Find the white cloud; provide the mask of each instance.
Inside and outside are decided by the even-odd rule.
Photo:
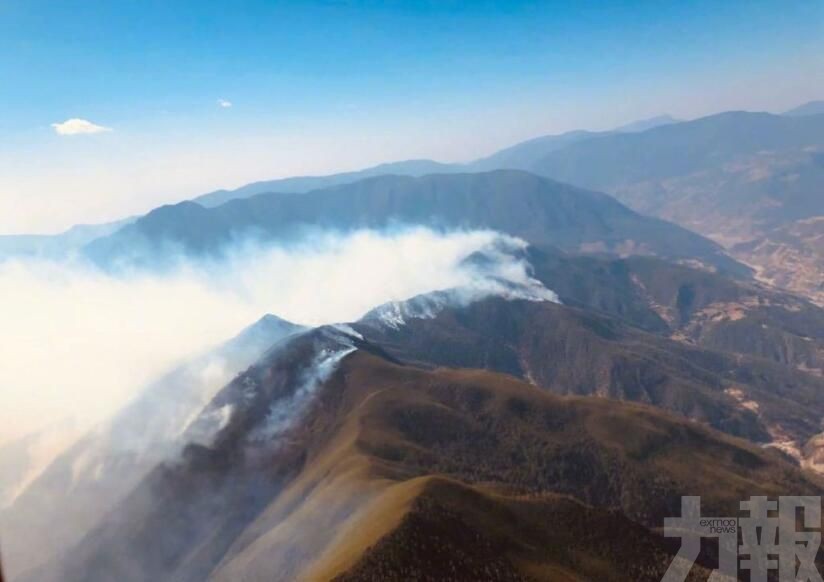
[[[57,134],[62,135],[92,134],[112,131],[111,128],[98,125],[85,119],[77,118],[71,118],[61,123],[55,123],[51,124]]]
[[[233,102],[223,99],[218,99],[217,101],[218,105],[222,108],[231,108],[233,104],[231,103]]]

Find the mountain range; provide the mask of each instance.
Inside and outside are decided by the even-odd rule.
[[[782,114],[730,112],[686,122],[664,116],[606,132],[580,131],[536,138],[465,165],[412,160],[339,175],[271,180],[162,207],[116,224],[81,227],[61,236],[0,241],[7,255],[80,254],[104,270],[174,268],[179,258],[215,260],[243,248],[242,243],[286,245],[321,232],[392,231],[421,225],[440,232],[493,230],[523,241],[505,252],[526,269],[528,283],[491,275],[480,289],[456,286],[376,306],[358,320],[307,328],[268,314],[222,346],[167,371],[110,420],[45,462],[33,453],[49,434],[31,435],[0,450],[0,522],[14,535],[3,539],[3,560],[13,581],[71,581],[402,580],[661,580],[679,546],[660,532],[665,518],[679,515],[682,495],[700,495],[704,515],[738,515],[739,503],[754,495],[820,495],[824,489],[824,269],[823,116],[816,102]],[[688,580],[706,580],[715,565],[716,549],[704,548]],[[490,258],[479,250],[461,266],[483,266]]]

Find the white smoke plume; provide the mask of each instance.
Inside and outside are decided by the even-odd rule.
[[[0,319],[4,327],[0,339],[0,444],[60,422],[72,421],[74,427],[91,427],[121,407],[150,381],[179,362],[224,341],[268,312],[295,322],[310,325],[355,320],[375,306],[435,290],[470,284],[478,278],[478,271],[460,265],[470,254],[503,239],[499,234],[481,231],[441,234],[420,228],[388,232],[362,231],[345,235],[323,233],[287,247],[240,245],[221,262],[184,262],[170,273],[107,274],[83,262],[9,261],[0,264]],[[523,265],[507,265],[516,278],[523,276]]]

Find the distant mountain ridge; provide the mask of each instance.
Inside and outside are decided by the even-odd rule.
[[[159,208],[114,234],[91,242],[83,251],[101,264],[112,265],[123,259],[148,265],[174,253],[217,253],[231,243],[250,235],[262,240],[288,240],[311,228],[331,229],[345,232],[360,229],[381,229],[396,225],[416,225],[439,229],[491,229],[519,237],[533,244],[557,246],[569,250],[626,254],[647,253],[675,259],[692,260],[738,275],[746,274],[748,270],[728,258],[717,245],[674,225],[639,215],[604,194],[583,190],[518,170],[500,170],[486,173],[429,175],[417,178],[405,176],[381,176],[301,194],[265,194],[233,201],[215,208],[205,208],[192,202]]]
[[[256,182],[231,190],[219,190],[191,199],[205,207],[217,206],[232,199],[248,197],[262,193],[273,192],[289,193],[304,192],[338,184],[348,183],[369,177],[392,174],[414,176],[438,173],[460,173],[501,169],[528,169],[543,156],[550,152],[574,143],[618,132],[641,132],[659,126],[680,122],[671,116],[666,114],[625,124],[613,130],[600,132],[576,130],[556,135],[539,136],[500,150],[491,155],[465,164],[453,163],[443,163],[427,159],[407,160],[381,164],[361,170],[321,176],[309,176],[285,178]]]
[[[346,183],[367,177],[385,174],[393,174],[419,176],[424,174],[481,171],[500,169],[519,169],[536,171],[562,181],[571,181],[542,171],[536,164],[545,156],[575,144],[625,134],[643,133],[658,128],[699,122],[713,124],[716,120],[733,113],[755,116],[780,117],[766,113],[729,112],[711,115],[690,121],[683,121],[666,114],[632,122],[609,131],[595,131],[577,130],[560,134],[535,137],[502,149],[490,155],[465,164],[453,164],[437,162],[432,160],[410,160],[383,164],[357,171],[329,175],[278,179],[250,184],[234,190],[221,190],[192,199],[205,206],[213,206],[235,198],[246,197],[266,192],[303,192],[322,187]],[[784,114],[788,116],[816,114],[819,102],[812,102]],[[572,184],[593,187],[581,181],[572,180]]]
[[[614,132],[625,133],[629,133],[645,131],[653,128],[676,123],[680,123],[682,120],[677,119],[668,114],[664,114],[632,122],[618,127],[613,130]]]
[[[804,104],[784,112],[782,115],[789,116],[798,116],[819,115],[824,114],[824,100],[816,100]]]
[[[557,135],[550,135],[533,138],[498,151],[491,155],[467,164],[468,169],[478,171],[485,171],[504,168],[528,170],[536,162],[548,153],[565,147],[572,144],[606,135],[611,132],[593,132],[582,130],[577,130]]]
[[[357,181],[361,179],[383,175],[398,175],[419,176],[427,174],[444,173],[458,171],[458,166],[454,164],[448,164],[422,159],[382,164],[359,171],[347,172],[325,176],[311,176],[286,178],[252,183],[234,190],[220,190],[196,197],[192,200],[205,207],[214,207],[237,198],[245,198],[259,194],[273,192],[290,193],[305,192],[335,185]]]
[[[86,244],[98,238],[109,235],[137,219],[136,216],[107,223],[88,225],[83,224],[74,226],[61,233],[54,235],[0,235],[0,259],[13,256],[24,257],[57,258],[66,256],[76,251]]]
[[[638,133],[611,134],[597,139],[572,144],[562,149],[549,153],[531,168],[536,173],[581,186],[611,192],[627,184],[687,174],[732,159],[736,156],[756,153],[763,150],[801,148],[820,143],[824,134],[824,116],[812,116],[804,118],[784,117],[765,113],[727,112],[691,121],[662,126]]]
[[[731,142],[725,145],[728,153],[741,153],[766,148],[796,146],[804,142],[786,134],[797,131],[809,137],[821,129],[818,121],[814,127],[804,127],[804,122],[788,119],[787,123],[782,123],[781,116],[767,113],[754,113],[741,111],[715,114],[690,121],[682,121],[665,114],[627,124],[610,131],[596,132],[580,130],[560,134],[536,137],[503,149],[488,156],[466,164],[448,164],[427,160],[412,160],[383,164],[360,171],[324,176],[289,178],[254,183],[232,191],[222,190],[193,199],[205,206],[212,206],[229,200],[265,192],[301,192],[383,174],[394,174],[418,176],[431,173],[443,173],[505,169],[521,169],[535,171],[554,179],[596,189],[604,189],[606,183],[601,178],[594,180],[569,169],[551,167],[555,162],[543,158],[585,142],[599,143],[605,139],[615,141],[615,146],[608,142],[592,151],[593,155],[601,148],[620,151],[624,147],[644,147],[644,140],[655,141],[660,136],[671,135],[680,139],[704,140],[712,155],[716,155],[726,132],[739,132],[727,136]],[[815,101],[781,114],[789,118],[824,114],[824,101]],[[665,133],[636,138],[633,134],[645,134],[664,129]],[[656,172],[661,170],[660,163],[649,160]],[[684,152],[688,152],[695,147],[686,143]],[[594,167],[589,169],[597,176],[600,170]],[[777,132],[773,140],[769,134],[771,129]],[[598,159],[592,158],[593,167],[598,165]],[[654,147],[649,149],[651,156],[655,151]],[[589,146],[578,146],[588,151]],[[660,152],[659,159],[667,153]]]

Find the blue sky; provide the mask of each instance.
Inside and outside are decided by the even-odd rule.
[[[781,110],[814,98],[824,98],[824,2],[487,2],[229,2],[0,0],[0,232],[55,231],[74,223],[110,219],[204,191],[277,176],[338,171],[406,157],[431,157],[447,161],[466,160],[527,137],[577,128],[601,129],[666,112],[686,119],[726,109]],[[51,124],[81,118],[111,131],[78,135],[59,135]]]

